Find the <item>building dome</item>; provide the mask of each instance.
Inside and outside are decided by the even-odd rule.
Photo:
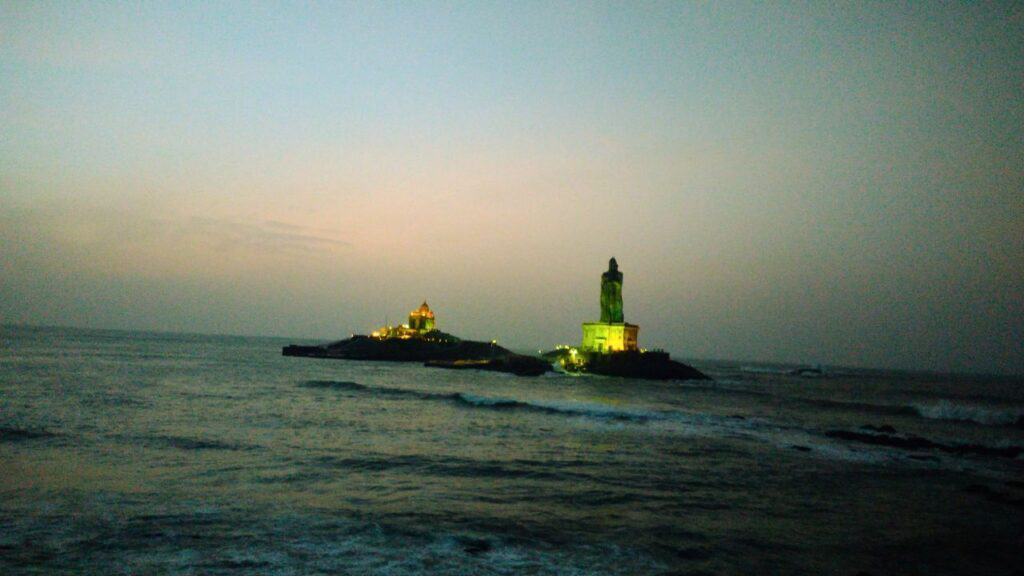
[[[434,313],[430,309],[427,303],[424,301],[421,305],[417,310],[412,312],[414,314],[418,314],[423,317],[434,318]]]

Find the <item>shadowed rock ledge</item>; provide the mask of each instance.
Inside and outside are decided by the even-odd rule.
[[[506,372],[522,376],[537,376],[551,369],[548,361],[515,353],[492,342],[464,340],[436,330],[427,333],[421,338],[400,339],[396,338],[381,339],[363,335],[356,335],[347,339],[316,346],[289,345],[282,348],[282,355],[287,356],[356,360],[422,362],[427,366],[460,369],[477,369]]]
[[[608,353],[577,353],[572,348],[560,348],[542,354],[544,359],[560,364],[567,371],[631,378],[662,380],[710,380],[711,378],[692,366],[671,359],[668,353],[657,351],[623,351]]]

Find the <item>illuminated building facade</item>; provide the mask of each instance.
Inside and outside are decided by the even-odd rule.
[[[435,315],[424,300],[422,305],[417,309],[410,312],[407,324],[396,326],[386,325],[372,332],[371,337],[379,339],[390,339],[394,338],[403,339],[418,338],[422,337],[429,332],[435,330]]]
[[[638,350],[638,336],[639,326],[624,322],[622,299],[622,285],[623,275],[619,270],[615,258],[610,258],[608,271],[602,273],[601,286],[601,321],[584,323],[582,327],[583,337],[580,351],[590,353],[605,353]]]
[[[409,314],[408,325],[411,329],[424,333],[434,329],[435,323],[435,318],[434,314],[430,309],[425,300],[420,307]]]

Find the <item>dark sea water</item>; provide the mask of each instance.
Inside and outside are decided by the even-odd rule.
[[[557,375],[526,379],[496,373],[432,369],[413,364],[336,361],[281,357],[283,340],[5,327],[0,328],[0,574],[761,574],[1022,574],[1024,560],[1024,383],[1014,378],[959,377],[834,370],[823,378],[797,378],[772,367],[698,363],[716,382],[654,382]]]

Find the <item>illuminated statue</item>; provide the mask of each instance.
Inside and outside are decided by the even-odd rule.
[[[609,269],[601,275],[601,321],[582,323],[583,337],[580,350],[591,354],[595,353],[602,354],[639,350],[637,341],[639,326],[624,322],[622,291],[623,274],[619,271],[616,259],[612,258],[609,262]]]
[[[602,274],[600,303],[601,307],[601,322],[610,323],[619,323],[624,322],[622,292],[623,275],[618,270],[617,262],[614,257],[609,260],[609,269]]]

